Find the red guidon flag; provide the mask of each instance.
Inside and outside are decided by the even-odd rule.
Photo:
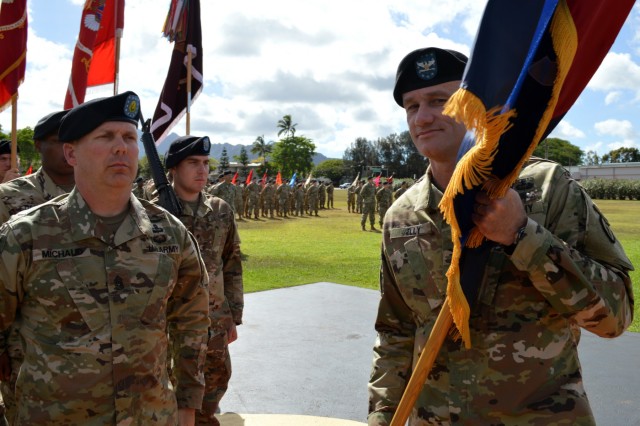
[[[12,97],[17,93],[19,86],[24,79],[26,66],[27,32],[27,17],[26,0],[15,0],[12,2],[3,2],[0,17],[0,112],[10,105]]]
[[[65,109],[74,107],[84,102],[87,87],[115,83],[116,77],[116,37],[121,37],[124,24],[124,0],[86,0],[82,14],[79,34],[74,53],[72,64],[72,69],[64,104]]]

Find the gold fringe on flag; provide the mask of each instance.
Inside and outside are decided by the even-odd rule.
[[[445,191],[440,207],[445,219],[450,224],[454,248],[450,266],[446,274],[448,279],[447,295],[455,327],[451,332],[455,338],[462,338],[466,348],[471,347],[469,326],[470,308],[460,285],[461,231],[455,215],[453,201],[456,196],[474,187],[480,186],[492,198],[503,197],[517,178],[522,167],[532,154],[546,130],[553,115],[561,90],[574,58],[578,43],[577,32],[568,7],[565,0],[561,0],[552,19],[551,30],[553,45],[557,58],[557,72],[550,99],[539,123],[534,136],[526,152],[508,175],[498,180],[492,173],[492,163],[499,148],[500,137],[513,126],[510,120],[516,116],[516,111],[512,109],[501,113],[502,106],[495,106],[487,111],[481,100],[472,93],[464,89],[458,89],[446,104],[443,113],[463,123],[467,129],[475,129],[476,143],[460,160]],[[484,236],[474,227],[467,238],[465,246],[470,248],[477,247],[483,242]]]

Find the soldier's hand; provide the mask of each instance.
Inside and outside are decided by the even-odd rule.
[[[227,331],[227,343],[230,344],[235,341],[237,340],[238,336],[237,331],[237,327],[235,323],[231,322],[231,323]]]
[[[195,408],[178,408],[178,426],[195,426]]]
[[[7,351],[0,355],[0,381],[7,382],[10,380],[11,374],[11,365],[10,358]]]
[[[14,168],[6,171],[3,179],[1,183],[7,182],[21,176],[18,170],[19,169]]]
[[[518,193],[514,189],[509,189],[505,196],[500,198],[490,199],[486,193],[480,192],[476,195],[472,219],[477,228],[487,239],[507,246],[513,243],[518,229],[525,225],[527,221],[527,217],[522,202]]]

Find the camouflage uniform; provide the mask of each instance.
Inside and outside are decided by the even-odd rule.
[[[287,217],[288,211],[288,201],[290,189],[288,183],[281,183],[276,190],[276,195],[279,201],[278,208],[278,212],[280,216]]]
[[[356,212],[359,213],[363,213],[363,199],[361,195],[361,191],[364,185],[361,183],[356,187],[355,191],[356,199]]]
[[[134,195],[135,196],[140,199],[145,199],[145,191],[144,186],[139,186],[136,184],[134,188],[133,187],[132,192]]]
[[[362,200],[362,208],[361,225],[363,230],[365,229],[365,225],[368,217],[372,229],[374,228],[375,218],[375,210],[376,198],[375,200],[376,188],[372,182],[368,182],[364,184],[360,190],[359,195]]]
[[[318,186],[318,202],[320,210],[325,208],[326,198],[326,189],[325,184],[321,182]]]
[[[378,207],[379,219],[379,224],[381,228],[382,226],[384,217],[388,209],[392,203],[392,192],[388,187],[384,186],[378,190],[376,194],[376,198]]]
[[[108,226],[93,214],[80,194],[76,190],[12,217],[0,230],[0,353],[7,351],[6,333],[15,320],[19,320],[19,332],[25,344],[25,358],[17,378],[18,412],[15,425],[55,424],[105,425],[177,424],[177,407],[196,408],[201,405],[204,390],[203,371],[208,323],[207,275],[195,242],[181,223],[166,211],[130,195],[129,211],[115,234],[110,233]],[[171,390],[165,365],[170,342],[176,354],[177,390]]]
[[[259,184],[254,181],[247,186],[245,190],[247,193],[247,217],[254,215],[255,219],[259,219],[259,201],[261,189]]]
[[[201,410],[196,412],[196,425],[220,425],[214,415],[221,399],[226,392],[232,371],[227,339],[227,330],[232,322],[238,325],[242,323],[243,305],[243,286],[242,267],[239,251],[240,241],[233,212],[228,204],[219,198],[210,196],[202,192],[196,213],[188,203],[183,203],[183,210],[180,219],[193,234],[201,250],[201,254],[209,275],[209,316],[211,320],[208,349],[204,370],[206,388]]]
[[[333,183],[329,183],[326,187],[327,199],[327,208],[333,209],[334,207],[334,188]]]
[[[236,192],[235,185],[229,182],[223,181],[211,187],[209,192],[211,195],[216,196],[222,199],[228,203],[231,208],[235,211],[235,200]]]
[[[19,212],[41,204],[67,192],[64,189],[56,185],[41,167],[33,174],[17,178],[4,184],[0,185],[0,224],[4,223],[13,215]],[[18,372],[24,356],[17,327],[13,326],[8,339],[8,350],[11,361],[12,374],[9,382],[1,382],[0,389],[4,403],[6,407],[7,418],[11,419],[15,417],[16,407],[14,389]]]
[[[584,389],[577,349],[581,327],[601,336],[613,337],[622,333],[632,321],[633,297],[628,272],[632,266],[601,213],[578,184],[560,166],[537,158],[528,164],[520,175],[539,190],[539,198],[531,201],[525,235],[515,247],[496,246],[491,252],[480,285],[479,295],[470,319],[471,349],[465,349],[463,343],[447,338],[410,417],[410,425],[561,425],[593,425],[594,421]],[[387,425],[401,397],[412,368],[424,346],[445,297],[447,282],[445,274],[450,263],[452,251],[451,232],[438,207],[443,194],[432,184],[429,172],[427,176],[410,188],[388,211],[384,225],[381,277],[382,296],[376,321],[378,336],[374,349],[373,369],[369,385],[369,425]]]
[[[312,215],[315,211],[315,215],[318,216],[318,192],[319,190],[317,185],[311,184],[307,190],[308,203],[309,207],[309,215]]]
[[[355,213],[356,211],[356,186],[352,185],[348,187],[347,191],[347,198],[348,212],[352,212]]]
[[[408,188],[406,186],[402,186],[396,190],[394,194],[394,200],[396,200],[406,192]]]
[[[301,185],[300,185],[296,187],[295,192],[295,215],[298,216],[303,216],[304,214],[304,202],[305,194],[304,190]]]
[[[261,192],[261,195],[263,199],[264,204],[263,211],[263,216],[266,216],[268,211],[271,218],[275,217],[274,216],[275,192],[274,184],[268,183]]]

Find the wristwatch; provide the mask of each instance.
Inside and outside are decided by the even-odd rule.
[[[504,250],[507,254],[511,255],[514,251],[519,242],[526,236],[526,229],[527,225],[525,223],[525,225],[518,229],[515,234],[514,237],[514,241],[511,245],[507,246],[504,246]]]

